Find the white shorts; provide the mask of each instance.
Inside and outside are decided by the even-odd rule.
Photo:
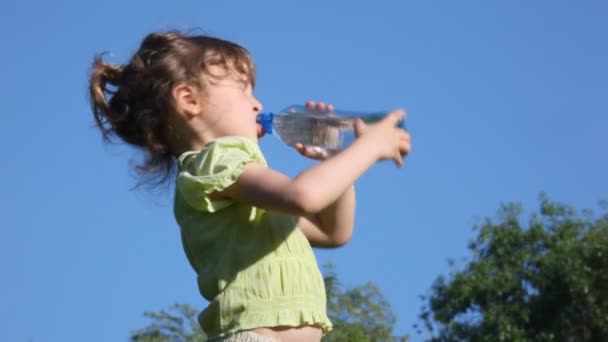
[[[237,333],[226,336],[213,339],[207,341],[220,342],[278,342],[274,338],[249,331],[236,332]]]

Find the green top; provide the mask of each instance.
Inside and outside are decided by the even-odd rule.
[[[212,200],[208,195],[232,185],[248,163],[253,162],[268,166],[257,144],[248,139],[240,137],[223,137],[210,142],[201,152],[186,152],[179,157],[174,212],[181,230],[182,242],[187,258],[197,274],[200,293],[211,303],[199,314],[199,323],[210,338],[258,327],[320,325],[325,333],[332,329],[331,323],[326,314],[326,297],[323,278],[319,270],[313,250],[292,216],[262,209],[229,200]]]

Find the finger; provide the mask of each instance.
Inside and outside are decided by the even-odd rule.
[[[315,158],[315,156],[319,153],[317,152],[316,152],[314,147],[308,146],[307,145],[304,149],[304,155],[309,158]]]
[[[328,151],[323,149],[320,154],[320,158],[318,159],[328,159],[329,157],[330,156]]]
[[[320,102],[318,108],[319,111],[324,113],[328,113],[333,112],[334,108],[335,107],[331,104],[327,104],[323,102]]]
[[[401,132],[401,130],[397,129],[398,133],[398,137],[400,141],[405,141],[410,142],[411,140],[411,138],[409,134],[405,132]]]
[[[324,149],[320,147],[313,147],[310,149],[311,153],[311,157],[317,159],[326,159],[328,156],[328,152]]]
[[[319,102],[317,105],[317,110],[319,110],[321,112],[329,113],[334,111],[334,107],[333,104],[323,102]]]
[[[354,128],[356,137],[358,137],[365,133],[367,130],[367,125],[360,119],[356,119],[354,122]]]
[[[305,105],[306,105],[306,107],[310,109],[314,109],[316,105],[316,103],[314,101],[310,100],[308,101],[307,101]]]
[[[411,146],[409,144],[405,143],[401,144],[400,143],[399,149],[399,153],[402,155],[400,156],[405,156],[409,155],[411,150]]]
[[[393,159],[399,168],[401,168],[403,164],[403,160],[402,156],[398,153],[397,154]]]
[[[402,156],[404,156],[409,155],[409,154],[411,150],[411,144],[408,142],[401,141],[399,145],[399,151]]]
[[[300,154],[305,154],[306,150],[305,146],[303,144],[299,143],[296,143],[292,145]]]
[[[384,120],[384,121],[389,123],[392,126],[396,125],[400,120],[404,119],[405,115],[405,111],[403,109],[399,109],[393,111],[388,114]]]
[[[325,112],[326,110],[326,104],[324,102],[320,102],[318,103],[317,103],[316,107],[317,111],[321,112]]]

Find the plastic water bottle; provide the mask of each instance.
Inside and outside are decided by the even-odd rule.
[[[268,112],[259,114],[256,121],[261,125],[265,134],[274,135],[286,144],[291,145],[298,143],[308,146],[319,148],[328,155],[336,154],[351,144],[355,140],[354,121],[358,118],[369,124],[376,123],[384,118],[389,112],[361,112],[342,110],[335,110],[329,113],[320,112],[302,105],[291,105],[276,113]],[[401,119],[396,126],[405,130],[404,123]]]

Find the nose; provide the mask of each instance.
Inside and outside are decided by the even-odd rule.
[[[253,108],[255,112],[261,112],[263,110],[263,106],[260,101],[256,100],[258,99],[254,97],[253,100]]]

